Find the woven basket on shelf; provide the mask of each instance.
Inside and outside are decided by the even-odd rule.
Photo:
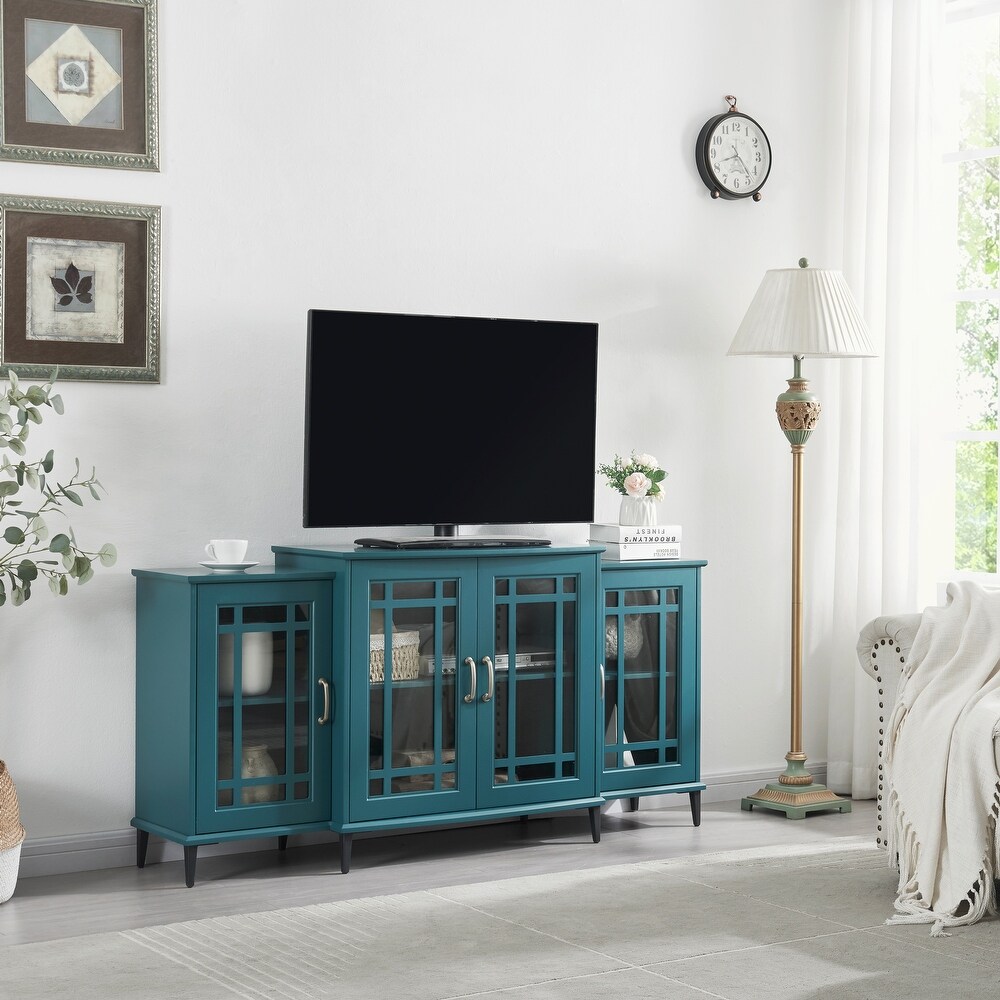
[[[416,679],[419,674],[419,631],[395,632],[392,637],[391,676],[393,680]],[[370,682],[384,682],[385,672],[385,636],[380,634],[370,636]]]
[[[25,832],[20,820],[16,789],[4,762],[0,759],[0,903],[6,902],[13,893],[16,884],[22,843],[25,837]]]

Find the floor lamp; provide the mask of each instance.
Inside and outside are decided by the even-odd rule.
[[[791,446],[792,459],[791,616],[791,737],[785,772],[756,793],[741,800],[741,809],[750,810],[755,806],[785,813],[789,819],[800,819],[815,811],[851,812],[851,803],[813,780],[805,765],[801,731],[803,617],[803,547],[802,460],[804,447],[818,421],[821,406],[801,374],[802,357],[875,357],[865,323],[840,272],[809,267],[806,259],[799,260],[799,267],[767,271],[730,347],[728,355],[793,356],[794,376],[787,380],[789,390],[780,394],[775,405],[779,424]]]

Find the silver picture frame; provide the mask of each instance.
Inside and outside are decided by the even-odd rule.
[[[12,371],[20,377],[46,379],[56,370],[59,379],[158,383],[160,379],[160,210],[159,206],[31,197],[0,193],[0,377]]]
[[[157,0],[0,0],[0,159],[158,171]]]

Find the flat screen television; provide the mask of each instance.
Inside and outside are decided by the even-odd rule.
[[[359,543],[397,547],[407,544],[545,544],[547,540],[509,535],[460,537],[459,526],[579,523],[594,519],[598,338],[597,323],[401,314],[314,309],[309,311],[307,344],[303,523],[306,528],[428,526],[434,533],[410,538],[367,538]]]

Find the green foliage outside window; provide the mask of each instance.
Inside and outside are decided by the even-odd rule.
[[[960,296],[965,289],[996,290],[1000,271],[1000,161],[995,157],[966,160],[958,171],[958,250],[956,284]],[[998,450],[996,441],[959,441],[956,446],[955,513],[955,564],[958,569],[992,573],[997,571],[997,514]],[[995,432],[997,428],[998,372],[998,310],[995,300],[977,298],[958,301],[956,312],[958,367],[957,399],[962,422],[966,431]],[[1000,48],[997,30],[1000,20],[993,16],[984,23],[976,20],[960,33],[958,64],[961,68],[959,119],[960,147],[964,150],[988,149],[1000,146]]]

